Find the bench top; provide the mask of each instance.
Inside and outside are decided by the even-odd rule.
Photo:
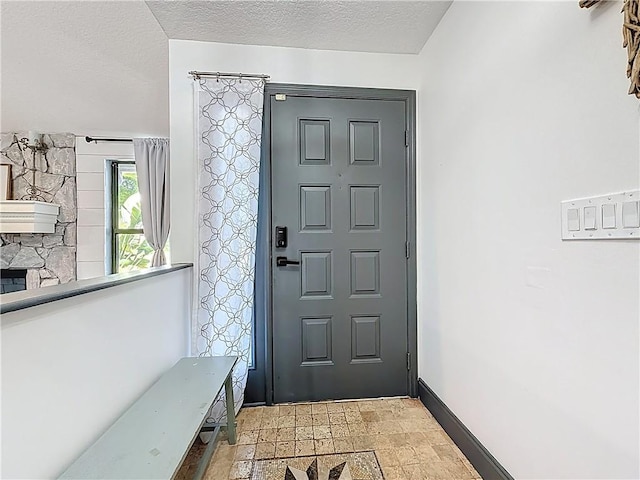
[[[174,476],[205,421],[207,413],[236,362],[238,357],[188,357],[180,360],[155,383],[92,445],[58,478],[67,479],[169,479]]]

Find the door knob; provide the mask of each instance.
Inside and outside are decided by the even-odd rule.
[[[278,256],[276,259],[276,265],[279,267],[284,267],[290,265],[299,265],[300,263],[299,261],[295,260],[290,260],[283,256]]]

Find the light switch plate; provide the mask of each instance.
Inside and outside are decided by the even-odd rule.
[[[586,198],[565,201],[561,202],[561,212],[562,218],[561,223],[563,240],[616,239],[640,239],[640,190],[625,192]]]

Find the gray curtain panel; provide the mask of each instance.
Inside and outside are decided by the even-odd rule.
[[[166,260],[163,250],[167,241],[170,227],[169,151],[169,140],[162,138],[137,138],[133,140],[136,169],[141,200],[143,227],[146,240],[154,250],[152,266],[160,266],[165,264]]]

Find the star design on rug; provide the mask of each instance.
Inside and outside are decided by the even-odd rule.
[[[352,480],[348,465],[344,462],[332,468],[328,471],[318,471],[317,459],[315,459],[308,468],[306,472],[293,467],[287,466],[284,480]]]

